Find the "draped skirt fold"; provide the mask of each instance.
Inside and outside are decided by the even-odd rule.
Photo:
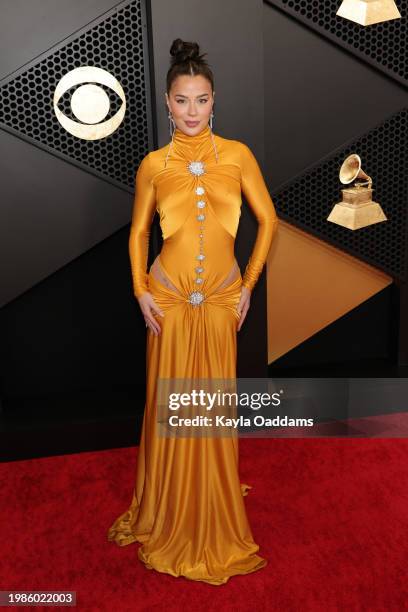
[[[220,290],[212,289],[207,292],[205,301],[195,306],[188,302],[188,294],[181,288],[178,292],[168,288],[156,278],[151,269],[149,273],[149,290],[164,313],[164,317],[156,316],[162,331],[157,336],[148,330],[147,347],[146,401],[137,460],[136,480],[130,505],[115,521],[108,531],[108,540],[123,546],[139,541],[138,558],[150,569],[216,585],[225,584],[232,575],[250,573],[265,566],[268,562],[258,554],[259,546],[255,543],[247,516],[244,498],[251,486],[239,481],[238,436],[222,437],[164,437],[158,435],[156,383],[159,378],[232,378],[236,377],[237,325],[240,317],[236,307],[240,298],[242,279],[240,275]]]

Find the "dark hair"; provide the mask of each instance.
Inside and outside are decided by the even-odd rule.
[[[167,88],[167,93],[169,93],[173,82],[179,75],[201,75],[207,79],[210,83],[214,92],[214,79],[213,74],[206,60],[203,59],[206,53],[200,54],[199,45],[195,42],[185,42],[179,38],[174,40],[170,48],[171,64],[167,74],[166,82]]]

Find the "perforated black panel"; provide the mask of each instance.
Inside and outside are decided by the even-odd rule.
[[[366,60],[399,81],[406,84],[408,79],[408,63],[407,44],[408,30],[407,26],[408,0],[400,0],[396,2],[401,18],[368,26],[363,26],[336,15],[342,0],[325,0],[324,2],[316,0],[266,0],[266,4],[278,7],[302,21],[312,28],[317,30]]]
[[[337,150],[324,161],[313,166],[297,178],[280,187],[273,196],[279,216],[315,235],[385,271],[396,278],[405,279],[408,194],[407,156],[408,152],[408,109],[403,109],[366,134],[352,142],[347,146]],[[373,180],[373,194],[372,199],[380,204],[388,220],[356,230],[350,230],[326,220],[334,205],[342,199],[341,188],[346,188],[339,180],[339,170],[345,158],[352,153],[358,153],[362,161],[362,168]]]
[[[149,59],[144,57],[142,11],[141,0],[133,0],[119,5],[105,17],[96,21],[67,42],[54,48],[35,63],[0,85],[0,120],[4,127],[66,158],[130,191],[134,188],[135,170],[149,149],[147,81],[146,67]],[[104,69],[118,79],[125,93],[127,107],[125,117],[116,132],[100,140],[91,141],[80,139],[68,133],[59,123],[53,110],[53,97],[56,86],[60,79],[71,70],[81,66],[96,66]],[[79,85],[70,89],[59,102],[59,108],[69,117],[77,120],[70,110],[70,97]],[[100,85],[110,97],[111,109],[105,121],[115,114],[122,102],[114,92],[107,87]]]

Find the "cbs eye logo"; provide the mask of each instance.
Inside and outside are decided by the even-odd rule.
[[[124,117],[126,109],[126,101],[124,91],[117,79],[108,72],[100,68],[91,66],[84,66],[72,70],[59,81],[55,90],[53,100],[54,112],[59,122],[66,131],[79,138],[87,140],[97,140],[109,136],[118,128]],[[74,86],[83,83],[75,90],[71,98],[72,113],[83,123],[78,123],[65,115],[58,107],[58,102],[65,93]],[[123,103],[117,112],[107,121],[100,123],[107,115],[110,109],[110,100],[104,89],[94,83],[99,83],[111,88],[120,98]]]

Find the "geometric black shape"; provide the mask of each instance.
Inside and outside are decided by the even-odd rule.
[[[340,0],[327,0],[323,2],[298,0],[266,0],[266,3],[287,13],[367,62],[406,86],[408,82],[408,56],[407,51],[408,29],[407,24],[408,0],[401,0],[397,3],[401,18],[365,26],[336,15],[341,4]]]
[[[130,192],[134,191],[135,173],[142,158],[148,153],[152,140],[149,77],[149,63],[147,53],[145,8],[143,0],[129,0],[118,5],[67,39],[55,46],[33,62],[0,83],[0,123],[5,129],[18,136]],[[124,91],[126,99],[126,111],[122,122],[115,132],[103,139],[90,141],[73,136],[62,127],[54,113],[53,104],[54,91],[61,78],[73,69],[82,66],[94,66],[106,70],[118,80]],[[66,108],[65,94],[57,106]],[[115,113],[110,111],[104,121]],[[110,88],[98,85],[107,92]],[[66,113],[68,117],[73,118],[72,114]]]

